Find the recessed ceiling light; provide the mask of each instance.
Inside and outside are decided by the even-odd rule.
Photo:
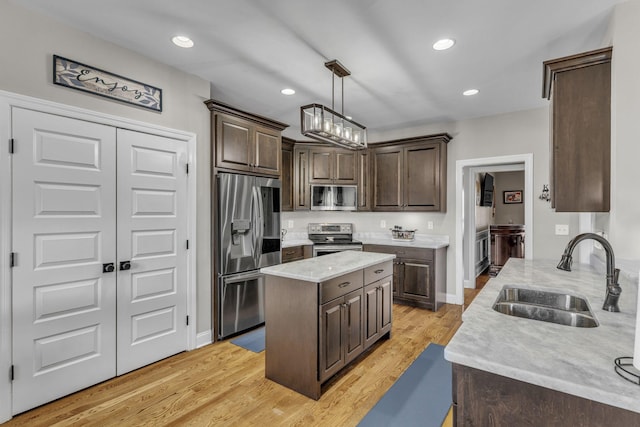
[[[464,96],[471,96],[475,95],[479,93],[479,90],[477,89],[468,89],[470,90],[465,90],[463,93]]]
[[[455,44],[455,40],[446,38],[444,39],[439,40],[433,44],[433,49],[438,50],[445,50],[450,48]]]
[[[184,36],[175,36],[172,38],[172,42],[176,45],[183,48],[190,48],[194,46],[194,42],[188,37]]]
[[[294,95],[296,93],[294,89],[288,88],[284,88],[286,89],[282,89],[281,92],[284,95],[288,95],[286,96]]]

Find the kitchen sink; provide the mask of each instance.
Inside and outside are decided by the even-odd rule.
[[[520,288],[509,286],[505,286],[501,291],[493,307],[496,312],[518,317],[576,327],[598,327],[598,322],[585,299],[571,295],[532,289]]]

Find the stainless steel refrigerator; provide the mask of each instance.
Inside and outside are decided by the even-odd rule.
[[[222,339],[258,325],[264,322],[264,277],[259,272],[259,268],[281,263],[281,253],[280,198],[281,184],[279,179],[223,173],[216,175],[218,194],[218,228],[216,237],[218,260],[218,338]]]

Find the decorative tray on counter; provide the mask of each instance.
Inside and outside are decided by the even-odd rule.
[[[389,230],[392,232],[392,240],[401,241],[413,241],[415,238],[415,232],[418,230],[405,230],[401,228],[397,228],[395,227]]]

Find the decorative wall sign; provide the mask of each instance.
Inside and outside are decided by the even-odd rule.
[[[115,74],[55,55],[53,55],[53,83],[59,85],[99,95],[156,111],[162,112],[162,90],[158,88]]]
[[[503,194],[503,200],[504,204],[516,204],[521,203],[523,202],[522,195],[522,190],[518,190],[520,191],[504,191]]]

